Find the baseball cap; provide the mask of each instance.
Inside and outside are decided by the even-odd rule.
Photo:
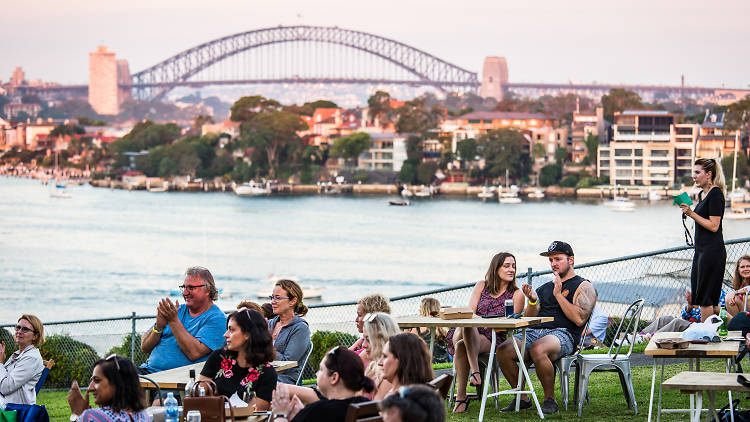
[[[553,241],[548,247],[547,251],[540,253],[541,256],[548,256],[556,254],[565,254],[569,256],[574,256],[572,248],[568,243],[561,241]]]

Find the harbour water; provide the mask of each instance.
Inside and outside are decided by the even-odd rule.
[[[325,287],[323,302],[348,301],[375,290],[391,296],[475,281],[483,277],[492,254],[506,249],[517,255],[519,271],[548,269],[546,259],[538,255],[553,239],[570,241],[580,263],[685,244],[679,209],[667,201],[652,203],[638,200],[635,212],[619,213],[602,206],[600,201],[544,200],[509,206],[475,199],[445,198],[417,201],[411,207],[389,207],[385,196],[305,196],[249,198],[226,193],[156,193],[105,189],[86,186],[71,188],[72,199],[51,198],[47,187],[34,180],[0,177],[0,278],[4,283],[0,322],[14,321],[22,313],[33,313],[48,321],[154,313],[157,300],[181,285],[181,274],[187,266],[202,265],[212,270],[218,286],[233,297],[218,300],[221,308],[230,309],[242,298],[254,298],[270,274],[296,276],[305,284]],[[749,235],[750,221],[724,221],[725,240]]]

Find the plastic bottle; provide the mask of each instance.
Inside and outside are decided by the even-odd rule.
[[[193,387],[195,383],[195,370],[196,369],[192,368],[189,371],[189,377],[190,379],[188,383],[186,384],[185,389],[185,393],[184,397],[190,397],[192,392]]]
[[[718,331],[718,335],[723,337],[727,336],[728,332],[727,327],[727,313],[726,309],[722,306],[719,316],[722,321],[722,323],[719,328]]]
[[[179,414],[178,405],[177,401],[172,392],[169,392],[165,401],[164,400],[165,412],[165,422],[179,422]]]

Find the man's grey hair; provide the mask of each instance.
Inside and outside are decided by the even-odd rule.
[[[207,285],[205,286],[209,293],[210,299],[215,302],[218,298],[218,291],[215,285],[214,279],[212,275],[208,269],[200,266],[189,267],[185,272],[185,278],[190,277],[200,277],[202,281]]]

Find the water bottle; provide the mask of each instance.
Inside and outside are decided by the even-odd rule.
[[[727,327],[727,313],[726,309],[722,306],[719,316],[722,321],[722,323],[719,328],[718,333],[718,335],[723,337],[727,336],[728,332]]]
[[[188,397],[192,396],[192,390],[195,383],[195,368],[191,368],[189,371],[189,377],[190,379],[188,383],[186,384],[185,389],[185,395],[182,397]]]
[[[179,414],[178,405],[177,401],[172,392],[169,392],[165,401],[164,400],[165,412],[165,422],[179,422]]]

